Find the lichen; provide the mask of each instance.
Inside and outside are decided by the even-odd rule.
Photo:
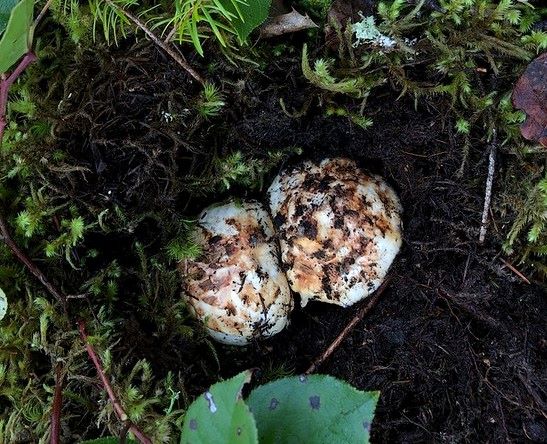
[[[355,42],[353,43],[353,47],[357,47],[367,43],[387,49],[395,47],[396,41],[380,32],[376,26],[375,21],[373,16],[364,16],[361,12],[359,14],[362,20],[352,25],[352,32],[355,37]]]

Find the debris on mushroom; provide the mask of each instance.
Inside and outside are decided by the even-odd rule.
[[[290,288],[301,295],[301,305],[305,306],[309,301],[314,300],[345,306],[350,306],[371,294],[380,286],[400,248],[402,241],[401,205],[394,191],[378,176],[370,175],[359,169],[356,163],[346,158],[324,159],[319,165],[310,161],[281,172],[274,180],[268,191],[271,213],[280,238],[282,260],[285,266]]]
[[[207,208],[199,215],[196,239],[204,250],[200,258],[180,266],[184,276],[185,292],[192,310],[199,319],[203,321],[210,335],[220,342],[233,345],[245,345],[253,338],[262,338],[271,336],[281,331],[289,323],[288,316],[293,306],[292,299],[286,277],[280,268],[279,253],[271,218],[261,204],[255,201],[233,202]]]

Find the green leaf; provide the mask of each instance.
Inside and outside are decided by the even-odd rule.
[[[10,17],[11,12],[14,7],[17,4],[18,0],[0,0],[0,34],[5,30]]]
[[[253,30],[259,26],[267,19],[271,4],[271,0],[246,0],[244,3],[239,0],[219,0],[226,10],[235,15],[231,22],[231,23],[237,33],[241,43],[245,42]]]
[[[0,73],[4,73],[22,57],[29,50],[31,42],[29,37],[33,14],[34,0],[21,0],[11,11],[7,26],[3,35],[0,41]]]
[[[205,393],[193,402],[186,413],[180,443],[185,444],[208,444],[215,443],[238,444],[258,444],[257,433],[254,419],[247,406],[241,397],[242,387],[250,380],[251,372],[246,371],[230,379],[214,385]]]
[[[2,320],[6,314],[7,313],[8,303],[7,298],[3,290],[0,287],[0,320]]]
[[[91,440],[87,440],[80,443],[81,444],[119,444],[121,440],[117,437],[102,437],[104,438],[100,438]],[[134,440],[130,439],[126,439],[126,443],[129,444],[136,444],[138,443]]]
[[[254,415],[259,432],[259,440],[261,444],[275,443],[280,444],[298,443],[315,444],[350,443],[368,443],[371,425],[380,392],[363,392],[331,376],[316,375],[284,378],[259,387],[252,392],[246,401]]]

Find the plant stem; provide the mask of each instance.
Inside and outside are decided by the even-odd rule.
[[[19,77],[28,66],[36,60],[36,55],[30,51],[25,54],[13,72],[7,77],[4,73],[0,79],[0,147],[2,142],[3,136],[7,122],[7,107],[9,90],[11,86]]]
[[[77,321],[81,338],[84,343],[87,352],[96,369],[103,386],[107,393],[117,417],[126,425],[128,426],[128,430],[143,444],[152,444],[152,442],[136,425],[131,422],[116,396],[110,383],[103,370],[100,360],[93,347],[88,340],[88,336],[85,329],[85,324],[83,320]]]
[[[63,399],[62,394],[63,380],[62,365],[58,363],[56,369],[55,388],[54,395],[52,411],[51,432],[50,444],[60,444],[60,425],[62,406]]]
[[[366,304],[362,306],[362,307],[353,318],[333,341],[325,351],[318,357],[317,357],[306,371],[305,374],[310,374],[314,372],[322,365],[324,361],[328,359],[346,338],[359,322],[363,319],[365,315],[369,313],[376,304],[380,297],[387,287],[390,281],[389,277],[382,284]]]
[[[37,278],[48,291],[51,294],[60,302],[63,307],[65,314],[67,313],[67,298],[55,285],[54,286],[34,263],[19,247],[14,241],[11,236],[5,220],[2,214],[0,212],[0,238],[8,247],[21,263]]]
[[[161,40],[137,17],[117,5],[111,0],[105,0],[108,4],[122,14],[145,33],[156,45],[162,49],[176,62],[196,80],[202,84],[206,81],[197,73],[181,55],[176,53],[169,45]]]

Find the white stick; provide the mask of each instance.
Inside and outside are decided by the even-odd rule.
[[[496,133],[493,129],[493,138],[490,147],[489,159],[488,174],[486,184],[485,197],[483,210],[480,230],[479,237],[479,243],[484,243],[487,231],[488,218],[489,210],[491,202],[492,195],[492,191],[495,169],[496,147]]]

